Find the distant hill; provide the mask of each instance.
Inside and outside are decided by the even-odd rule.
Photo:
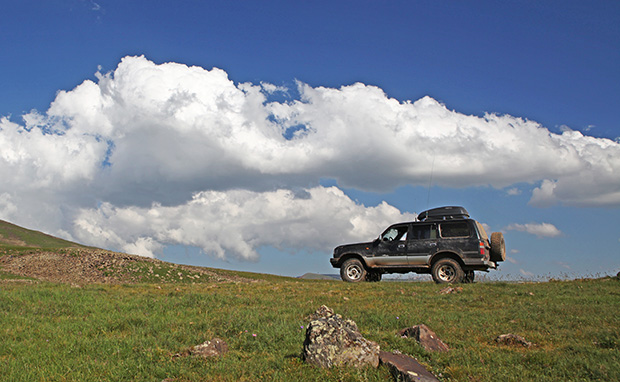
[[[0,220],[0,248],[18,248],[22,247],[31,248],[49,249],[70,248],[86,248],[86,246],[51,236],[41,232],[27,229],[2,220]]]
[[[307,273],[299,277],[300,279],[317,280],[340,280],[340,277],[337,275],[330,275],[311,273]]]

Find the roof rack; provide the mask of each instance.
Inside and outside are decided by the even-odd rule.
[[[418,221],[441,220],[460,219],[469,218],[469,214],[464,207],[456,206],[445,206],[431,209],[421,212],[418,216]]]

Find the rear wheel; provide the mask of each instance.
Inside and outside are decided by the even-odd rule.
[[[463,281],[465,275],[463,270],[458,262],[450,258],[444,258],[439,260],[433,265],[432,270],[432,274],[433,280],[437,283],[459,283]]]
[[[340,269],[340,273],[342,280],[349,282],[358,282],[365,281],[366,279],[367,272],[363,264],[357,259],[353,258],[345,261]]]
[[[367,277],[367,281],[372,282],[377,282],[381,281],[382,277],[382,274],[379,272],[373,271],[369,271]]]

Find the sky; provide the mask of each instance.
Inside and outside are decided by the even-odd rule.
[[[577,278],[616,274],[620,269],[620,5],[618,1],[312,1],[227,1],[0,0],[0,219],[88,245],[180,263],[291,276],[307,273],[338,273],[328,262],[335,245],[373,240],[391,223],[412,220],[422,210],[445,205],[462,205],[491,232],[504,232],[508,259],[487,276],[499,279]]]

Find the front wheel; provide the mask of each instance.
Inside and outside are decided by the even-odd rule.
[[[433,265],[432,270],[432,276],[433,280],[437,283],[461,283],[463,280],[465,275],[463,270],[458,262],[452,259],[448,258],[444,258],[439,260]]]
[[[340,269],[340,273],[342,280],[349,282],[358,282],[365,281],[366,279],[367,272],[364,266],[360,260],[352,258],[345,261]]]

